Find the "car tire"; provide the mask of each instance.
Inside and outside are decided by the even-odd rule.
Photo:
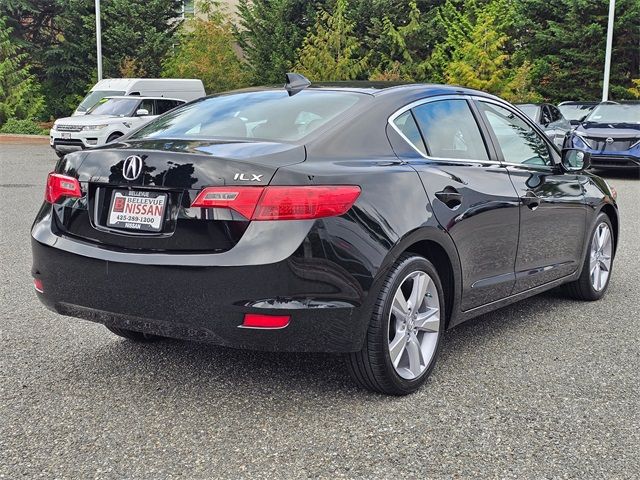
[[[116,133],[112,133],[107,139],[106,143],[110,143],[123,136],[124,135],[118,132],[114,132]]]
[[[612,225],[608,216],[604,213],[600,213],[597,218],[594,227],[590,233],[588,246],[582,268],[581,275],[577,280],[565,285],[565,292],[572,298],[585,301],[593,301],[598,300],[603,297],[608,288],[612,270],[615,248]],[[599,240],[604,230],[608,236],[607,239],[603,240],[604,244],[599,244]],[[606,274],[599,277],[599,282],[597,276],[603,271],[605,266],[607,267]]]
[[[403,254],[391,268],[385,279],[377,298],[362,350],[348,355],[347,364],[351,375],[357,384],[371,391],[393,395],[406,395],[414,392],[424,384],[435,364],[439,351],[441,338],[445,323],[445,299],[440,279],[434,265],[423,257],[412,254]],[[420,291],[419,285],[420,278],[430,281],[424,289],[425,293],[421,300],[411,302],[413,298],[420,298],[420,294],[413,295],[415,287]],[[402,304],[399,294],[405,299],[404,310],[398,307]],[[397,347],[404,341],[404,347]],[[417,308],[411,303],[419,303]]]
[[[113,333],[121,337],[137,342],[148,342],[157,340],[161,338],[161,337],[154,335],[136,331],[106,325],[106,328]]]

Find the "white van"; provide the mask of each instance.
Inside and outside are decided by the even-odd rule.
[[[202,80],[192,79],[118,78],[101,80],[93,87],[74,112],[73,115],[84,115],[87,111],[105,97],[132,95],[159,97],[166,97],[188,101],[194,100],[206,95]]]

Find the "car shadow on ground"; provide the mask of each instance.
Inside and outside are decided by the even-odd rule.
[[[91,356],[73,357],[76,374],[121,387],[125,382],[132,395],[147,395],[155,389],[159,391],[191,391],[192,396],[215,396],[219,401],[232,400],[238,396],[267,395],[276,394],[280,397],[307,395],[335,400],[364,399],[377,403],[389,401],[393,398],[370,393],[355,386],[349,376],[342,355],[307,353],[258,352],[176,340],[164,339],[149,343],[137,343],[115,337],[111,341],[91,348]],[[441,355],[429,382],[453,369],[460,368],[457,362],[458,357],[496,336],[513,334],[513,330],[534,329],[537,321],[544,321],[544,309],[550,304],[572,302],[552,291],[471,320],[445,333]],[[561,325],[550,324],[550,328],[562,329]],[[428,384],[420,392],[428,390]],[[104,335],[110,335],[105,328]]]

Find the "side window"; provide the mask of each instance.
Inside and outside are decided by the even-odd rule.
[[[151,115],[155,115],[155,104],[154,106],[155,101],[151,99],[143,99],[137,109],[144,109],[148,111],[150,116]]]
[[[161,115],[170,110],[174,108],[181,103],[178,102],[173,100],[156,100],[156,109],[157,107],[156,113],[157,115]]]
[[[396,126],[411,144],[422,153],[426,155],[427,153],[425,146],[411,111],[408,111],[395,118],[394,123]]]
[[[500,106],[480,101],[478,103],[480,108],[484,113],[497,139],[506,163],[537,165],[551,165],[552,163],[548,146],[541,136],[522,119],[509,110]]]
[[[549,106],[549,108],[551,112],[551,121],[553,122],[557,122],[561,120],[562,118],[561,111],[560,113],[559,109],[554,106]]]
[[[546,104],[542,106],[541,119],[541,124],[545,126],[549,125],[553,120],[552,119],[549,108]]]
[[[462,99],[453,99],[430,102],[417,106],[413,110],[419,128],[422,133],[428,154],[433,157],[455,159],[488,160],[488,154],[479,128],[466,100]]]

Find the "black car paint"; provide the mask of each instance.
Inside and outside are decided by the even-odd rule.
[[[412,102],[445,95],[499,99],[480,92],[455,87],[412,85],[382,89],[349,89],[372,97],[372,101],[304,138],[304,143],[156,140],[129,141],[127,136],[117,144],[65,156],[55,170],[79,178],[88,195],[82,200],[64,200],[62,205],[43,205],[32,227],[33,275],[43,281],[46,293],[38,295],[46,306],[58,312],[124,328],[239,347],[258,349],[343,352],[360,350],[373,306],[387,270],[403,252],[410,251],[429,257],[439,268],[447,294],[448,327],[579,277],[590,230],[597,214],[604,209],[611,218],[617,240],[617,206],[605,182],[590,173],[565,173],[559,164],[549,167],[502,165],[497,148],[489,142],[490,161],[446,161],[422,157],[387,123],[393,113]],[[214,233],[220,248],[202,249],[203,241],[196,242],[196,248],[176,249],[170,242],[182,214],[193,220],[212,224],[204,212],[191,212],[189,206],[195,192],[205,185],[233,184],[233,173],[260,173],[269,185],[339,184],[360,185],[363,193],[344,216],[302,221],[248,222],[229,216]],[[109,188],[113,186],[177,190],[167,231],[135,239],[91,223],[91,188]],[[244,313],[289,313],[293,319],[288,327],[275,331],[239,329]],[[139,183],[121,180],[121,162],[132,153],[144,156],[149,171]],[[452,209],[433,196],[449,185],[464,194],[462,204]],[[540,207],[532,210],[519,198],[529,190],[540,196]],[[84,224],[74,231],[65,218],[85,215]],[[478,122],[486,139],[490,136],[484,123]]]

